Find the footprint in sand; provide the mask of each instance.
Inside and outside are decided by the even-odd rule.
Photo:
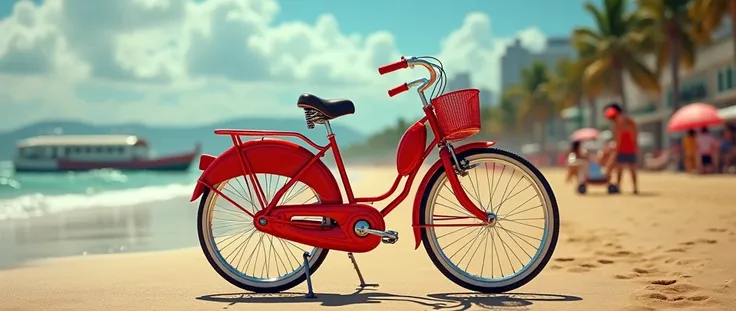
[[[656,266],[658,264],[651,262],[647,263],[646,262],[643,266],[646,268],[652,268]]]
[[[641,297],[646,299],[653,300],[673,302],[685,300],[690,301],[704,301],[710,299],[709,296],[698,293],[701,289],[700,287],[690,284],[678,283],[677,280],[671,279],[663,279],[659,280],[653,280],[645,289],[646,292]]]
[[[683,245],[687,245],[689,246],[699,244],[716,244],[718,241],[714,239],[698,239],[696,240],[683,242],[679,244]]]
[[[725,228],[709,228],[705,231],[710,232],[719,233],[723,233],[727,231],[727,229]]]
[[[596,254],[605,256],[610,257],[616,257],[618,258],[623,257],[627,257],[632,256],[632,252],[623,250],[621,251],[616,251],[612,252],[600,251],[596,252]]]
[[[672,272],[668,273],[668,276],[679,278],[683,278],[684,279],[693,277],[691,275],[680,272],[674,271],[676,272]]]
[[[598,266],[594,264],[586,263],[585,264],[581,264],[580,267],[585,268],[591,269],[593,268],[597,268]]]
[[[652,257],[651,257],[646,260],[651,261],[660,261],[664,260],[669,259],[669,256],[663,255],[657,255]]]
[[[631,274],[631,273],[629,274],[620,274],[614,275],[615,280],[616,279],[623,280],[627,280],[635,278],[639,275],[635,274]]]
[[[573,268],[569,268],[567,271],[575,273],[582,273],[589,272],[590,270],[589,268],[581,267],[571,267]]]
[[[653,269],[649,268],[650,269],[640,268],[634,268],[633,271],[634,272],[638,274],[649,274],[654,272],[657,270]]]
[[[676,283],[677,281],[673,279],[666,279],[664,280],[655,280],[650,282],[651,284],[658,285],[671,285]]]
[[[605,259],[599,259],[598,262],[602,264],[613,264],[614,262],[613,260]]]
[[[724,283],[719,286],[723,289],[727,289],[731,288],[733,283],[734,283],[734,279],[731,279],[724,281]]]
[[[687,249],[683,248],[672,248],[667,250],[664,252],[673,253],[683,253],[687,251]]]
[[[693,258],[684,258],[676,261],[675,264],[679,266],[694,266],[692,265],[698,266],[702,266],[702,260]]]
[[[610,243],[606,243],[604,246],[616,249],[621,249],[623,248],[622,245],[616,243],[608,242]]]
[[[555,258],[554,261],[561,262],[571,262],[575,260],[575,258],[569,257],[562,257],[558,258]]]

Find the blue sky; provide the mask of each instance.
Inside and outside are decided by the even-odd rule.
[[[592,25],[592,20],[583,10],[583,0],[520,0],[516,1],[494,0],[463,0],[430,2],[425,0],[404,0],[400,1],[388,0],[359,1],[325,0],[304,1],[300,0],[284,0],[279,2],[282,9],[274,22],[300,21],[313,22],[320,14],[329,13],[335,15],[344,31],[350,33],[367,34],[375,31],[388,30],[395,34],[399,47],[409,50],[425,51],[437,51],[439,40],[459,25],[467,13],[475,11],[485,12],[492,18],[494,34],[505,37],[513,36],[518,31],[530,26],[538,26],[547,36],[567,36],[573,28],[582,25]],[[10,16],[15,0],[0,1],[0,19]],[[44,0],[31,0],[41,4]],[[424,29],[419,36],[418,29]]]
[[[299,117],[302,113],[293,107],[293,99],[303,91],[327,97],[347,97],[355,100],[358,113],[378,121],[362,127],[365,131],[377,130],[399,118],[418,115],[414,97],[401,95],[389,101],[384,90],[406,80],[411,74],[382,77],[375,74],[375,66],[394,60],[400,55],[434,55],[442,59],[451,74],[470,70],[475,86],[493,88],[498,83],[499,59],[506,41],[522,33],[543,35],[528,38],[568,36],[573,27],[592,24],[592,20],[583,9],[583,0],[485,0],[424,1],[418,0],[341,1],[337,0],[177,0],[154,0],[168,5],[165,10],[142,7],[137,0],[32,0],[36,5],[14,10],[15,1],[0,1],[0,29],[9,29],[0,34],[0,104],[5,112],[0,117],[0,131],[49,118],[72,118],[101,123],[130,122],[177,124],[215,121],[226,118],[264,115],[263,105],[240,103],[254,100],[274,108],[267,111],[269,116]],[[200,101],[209,103],[213,110],[227,111],[204,118],[193,112]],[[140,111],[155,111],[169,118],[161,118],[144,115]],[[229,19],[233,12],[240,14],[235,22]],[[192,1],[196,4],[187,6],[175,5]],[[28,114],[29,106],[40,113]]]
[[[582,25],[592,25],[592,19],[584,12],[582,0],[464,0],[443,1],[409,0],[396,1],[390,0],[359,1],[323,0],[304,1],[300,0],[287,0],[280,2],[282,10],[276,21],[304,20],[313,22],[319,14],[330,13],[336,16],[342,29],[349,33],[367,33],[383,30],[390,30],[396,37],[399,47],[408,51],[433,52],[439,50],[438,41],[449,34],[451,30],[459,27],[464,17],[470,12],[483,12],[491,16],[494,35],[509,37],[528,26],[536,26],[549,36],[568,36],[573,28]]]

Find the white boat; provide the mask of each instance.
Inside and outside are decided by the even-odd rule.
[[[44,135],[21,140],[17,144],[17,151],[13,161],[15,171],[23,172],[81,171],[106,168],[124,170],[184,171],[188,169],[194,158],[199,154],[200,148],[198,144],[193,152],[191,152],[161,157],[152,157],[147,140],[131,135]]]

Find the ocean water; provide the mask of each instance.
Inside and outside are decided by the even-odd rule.
[[[77,209],[128,206],[181,198],[183,203],[188,201],[200,172],[194,164],[189,172],[125,172],[104,169],[85,172],[45,173],[15,173],[10,162],[0,162],[0,221],[7,219],[20,219],[73,210]],[[356,173],[349,173],[350,182],[355,182],[357,177]],[[331,169],[339,183],[337,169]]]

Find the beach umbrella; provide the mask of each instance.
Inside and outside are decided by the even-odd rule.
[[[571,134],[571,140],[574,141],[578,141],[595,140],[598,138],[599,132],[597,129],[593,128],[583,128],[578,130],[577,130]]]
[[[694,103],[682,107],[676,111],[670,119],[667,128],[669,132],[675,132],[711,126],[719,125],[723,123],[723,119],[719,116],[718,111],[714,106],[703,103]]]

